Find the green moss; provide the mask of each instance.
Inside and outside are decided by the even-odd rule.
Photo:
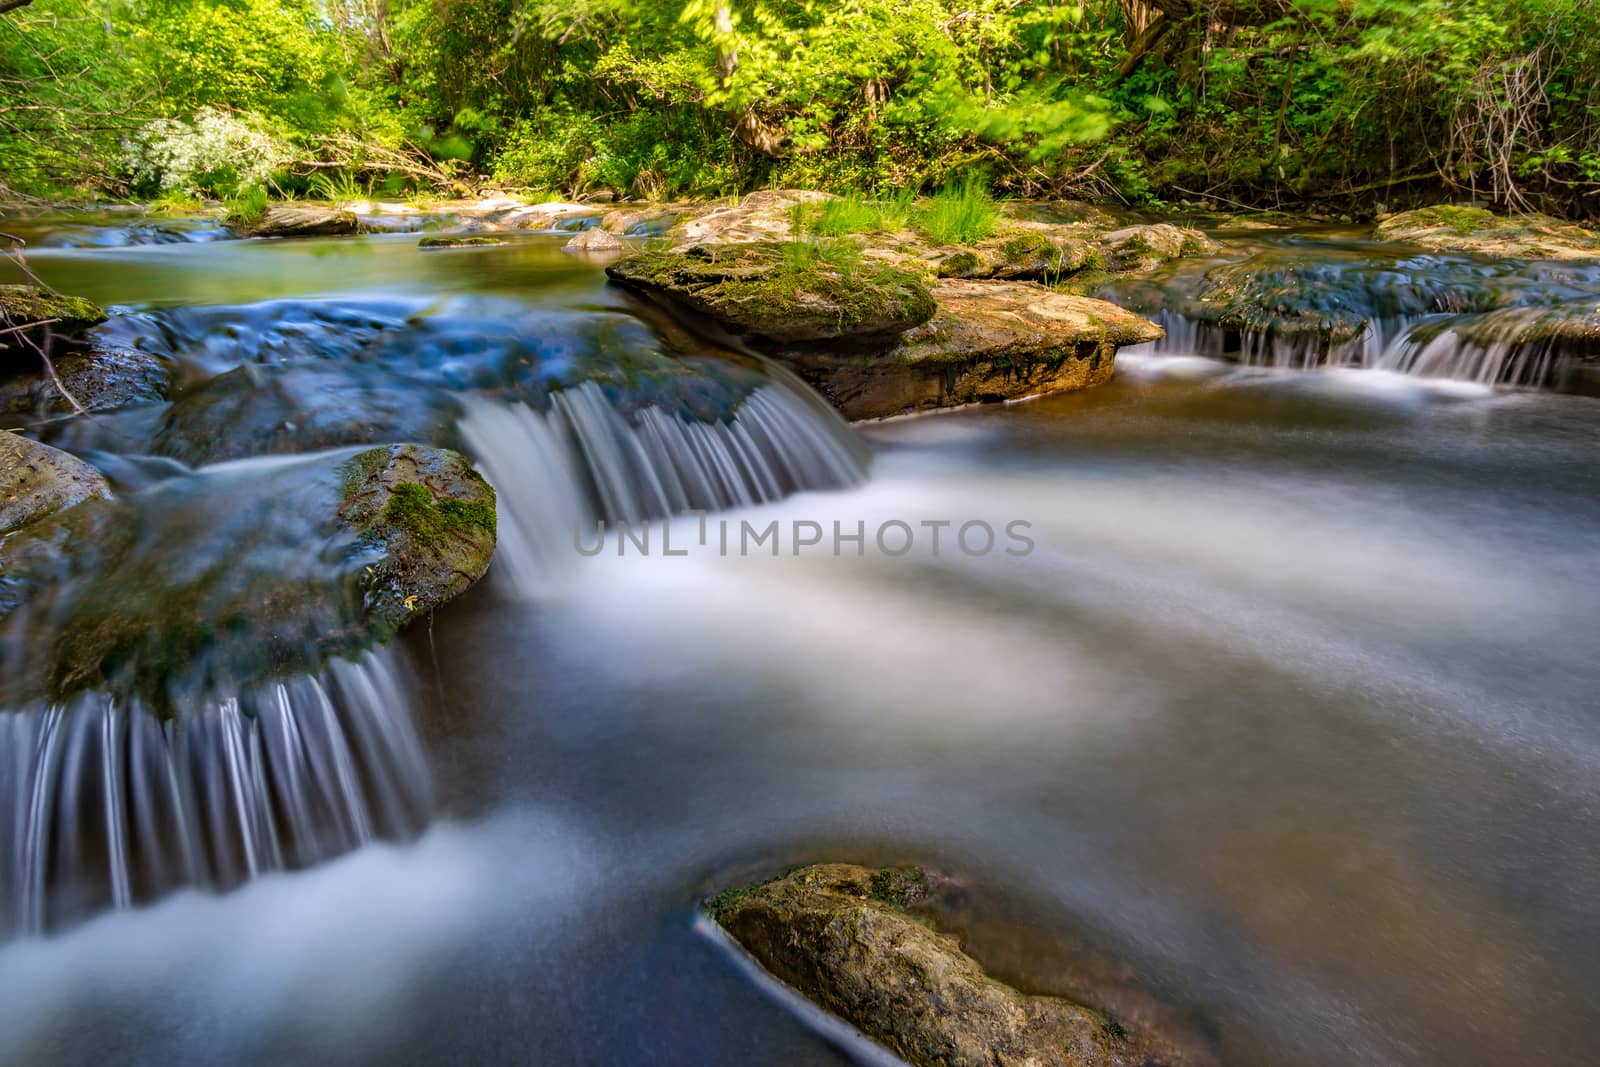
[[[482,246],[496,246],[506,244],[505,240],[499,237],[480,235],[457,236],[453,235],[428,236],[418,241],[418,248],[425,249]]]
[[[973,251],[963,250],[946,257],[938,264],[937,275],[943,278],[959,278],[972,276],[981,271],[984,265],[982,258]]]
[[[869,883],[869,897],[898,910],[903,910],[926,897],[927,885],[927,874],[923,869],[915,867],[887,868],[873,871]]]
[[[1009,237],[1002,246],[1002,253],[1009,262],[1016,263],[1034,256],[1053,260],[1060,251],[1047,235],[1034,231],[1026,231]]]
[[[85,330],[106,320],[106,315],[99,307],[84,299],[60,294],[28,285],[0,284],[0,313],[12,324],[18,324],[56,320],[49,325],[56,334],[70,335]]]
[[[438,502],[438,510],[459,527],[479,529],[493,534],[497,532],[497,515],[495,505],[491,502],[483,500],[463,501],[452,499],[446,499]]]

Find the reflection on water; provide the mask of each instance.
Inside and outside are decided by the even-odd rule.
[[[871,481],[735,511],[751,521],[1028,520],[1038,548],[1028,556],[829,554],[568,557],[564,583],[531,589],[494,575],[499,593],[459,600],[410,639],[442,822],[411,847],[380,846],[218,899],[186,895],[0,951],[0,1057],[16,1064],[104,1056],[147,1062],[283,1062],[839,1063],[838,1055],[758,995],[689,926],[697,896],[784,865],[818,859],[939,864],[971,885],[970,947],[995,970],[1029,989],[1071,989],[1089,962],[1115,958],[1230,1064],[1589,1064],[1600,1058],[1600,1014],[1588,992],[1600,979],[1600,722],[1593,716],[1600,579],[1600,402],[1368,373],[1286,375],[1183,356],[1125,359],[1114,383],[1091,393],[870,426]],[[255,252],[159,297],[100,263],[83,275],[117,300],[200,299],[235,267],[227,301],[325,288],[521,290],[550,309],[580,310],[613,301],[583,264],[545,265],[534,245],[409,263],[378,237],[319,276],[317,244]],[[504,461],[492,476],[534,513],[549,471]],[[535,422],[497,407],[481,432],[511,439]]]

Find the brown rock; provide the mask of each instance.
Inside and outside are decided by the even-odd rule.
[[[851,420],[875,418],[925,410],[1087,388],[1110,380],[1116,348],[1162,337],[1161,327],[1105,301],[1058,292],[1030,283],[942,280],[932,287],[938,310],[932,320],[903,334],[897,345],[883,352],[853,352],[800,348],[772,353],[812,383]]]
[[[1429,250],[1480,253],[1494,256],[1543,260],[1600,259],[1600,233],[1543,215],[1498,216],[1484,208],[1439,206],[1398,213],[1378,222],[1375,233],[1380,239],[1415,245]]]
[[[333,236],[355,234],[359,227],[358,217],[350,211],[304,204],[271,204],[257,217],[249,220],[229,219],[229,226],[242,236],[259,238]]]
[[[624,252],[626,246],[618,237],[603,229],[595,228],[581,232],[563,245],[562,251],[577,253],[600,254]]]
[[[91,498],[111,496],[108,484],[98,470],[69,454],[6,431],[0,431],[0,536]]]
[[[806,867],[763,885],[723,895],[711,904],[712,917],[777,978],[829,1012],[845,1020],[916,1067],[1155,1067],[1160,1050],[1098,1011],[1060,997],[1027,995],[992,978],[955,941],[920,922],[904,909],[917,905],[929,877],[920,870],[870,870],[852,865],[830,864]]]

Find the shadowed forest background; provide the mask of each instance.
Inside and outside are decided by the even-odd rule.
[[[1231,206],[1359,211],[1445,194],[1581,217],[1596,214],[1600,182],[1600,6],[1585,0],[859,0],[845,2],[654,0],[0,0],[0,197],[13,201],[122,197],[173,198],[469,191],[486,185],[573,195],[598,190],[652,197],[721,195],[769,185],[878,191],[936,186],[976,173],[1008,195],[1089,197],[1138,204],[1210,199]]]

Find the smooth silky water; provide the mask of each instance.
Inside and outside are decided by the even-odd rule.
[[[729,431],[691,471],[739,468],[708,521],[859,523],[1027,520],[1033,553],[973,557],[924,539],[906,556],[817,550],[722,557],[685,516],[672,529],[686,556],[575,552],[565,529],[629,511],[603,495],[603,455],[633,454],[637,471],[612,484],[648,516],[694,501],[639,502],[672,484],[647,425],[585,438],[579,427],[606,423],[581,393],[547,412],[479,399],[461,414],[460,437],[502,492],[502,544],[488,582],[406,636],[410,696],[432,778],[432,822],[415,840],[377,841],[296,873],[266,871],[227,894],[184,890],[0,948],[0,1048],[6,1062],[843,1063],[841,1055],[765,998],[690,924],[700,896],[793,864],[819,860],[935,864],[971,884],[968,945],[994,972],[1026,988],[1072,990],[1099,981],[1105,1000],[1152,1009],[1227,1064],[1588,1064],[1600,1059],[1600,729],[1595,634],[1600,631],[1600,401],[1363,370],[1273,372],[1174,353],[1124,355],[1111,385],[1082,394],[867,426],[871,479],[854,485],[851,450],[788,384],[745,440]],[[560,254],[555,237],[470,252],[417,253],[413,237],[34,252],[31,265],[59,289],[126,305],[493,295],[578,315],[634,312],[591,265]],[[753,489],[776,441],[844,488],[779,496]]]

